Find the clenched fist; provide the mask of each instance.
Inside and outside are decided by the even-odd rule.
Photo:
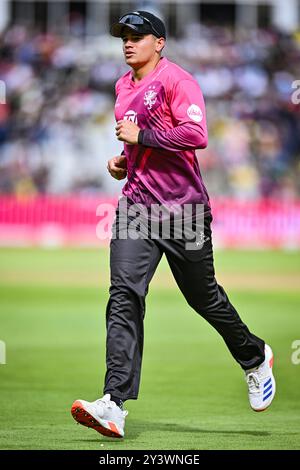
[[[135,123],[129,120],[120,120],[121,121],[118,121],[115,130],[116,128],[116,135],[118,140],[126,142],[128,144],[138,144],[138,136],[140,129]]]
[[[118,180],[120,180],[124,179],[127,175],[127,160],[125,156],[121,155],[122,156],[116,156],[109,160],[107,165],[107,169],[111,175],[113,177]]]

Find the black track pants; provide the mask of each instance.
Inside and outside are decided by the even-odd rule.
[[[148,286],[163,254],[166,255],[169,265],[178,286],[190,306],[205,319],[220,333],[233,357],[240,365],[244,369],[255,367],[264,361],[264,341],[250,332],[229,300],[222,286],[217,283],[215,276],[211,235],[211,226],[212,217],[210,213],[206,213],[204,231],[206,240],[200,250],[186,251],[184,240],[168,239],[117,239],[112,239],[110,246],[110,259],[111,277],[110,296],[106,311],[107,340],[106,345],[106,363],[107,367],[105,379],[104,392],[120,398],[124,401],[128,399],[136,399],[138,395],[143,351],[143,323],[145,312],[145,298],[148,291]]]

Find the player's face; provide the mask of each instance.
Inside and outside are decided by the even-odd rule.
[[[162,38],[159,39],[151,34],[146,35],[142,35],[138,34],[131,30],[125,30],[122,37],[123,45],[123,51],[126,63],[133,68],[141,67],[151,61],[155,56],[156,52],[159,52],[162,48]]]

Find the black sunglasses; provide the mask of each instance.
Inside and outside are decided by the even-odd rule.
[[[126,24],[138,25],[142,25],[146,23],[145,22],[150,25],[151,29],[159,36],[157,37],[161,37],[161,35],[155,28],[152,24],[150,20],[139,14],[127,14],[120,18],[119,23]]]

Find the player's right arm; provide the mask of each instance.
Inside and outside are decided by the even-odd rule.
[[[108,159],[107,169],[111,176],[116,179],[119,180],[126,178],[127,174],[127,160],[123,150],[121,154],[122,155],[116,156],[114,157],[109,160]],[[118,92],[120,84],[122,80],[122,76],[117,82],[115,86],[115,88],[116,104],[117,104],[118,98]],[[117,118],[116,114],[115,112],[115,117]]]
[[[108,161],[107,168],[107,169],[112,177],[118,180],[121,180],[127,177],[127,160],[125,155],[119,155],[121,156],[116,156],[112,158]]]

